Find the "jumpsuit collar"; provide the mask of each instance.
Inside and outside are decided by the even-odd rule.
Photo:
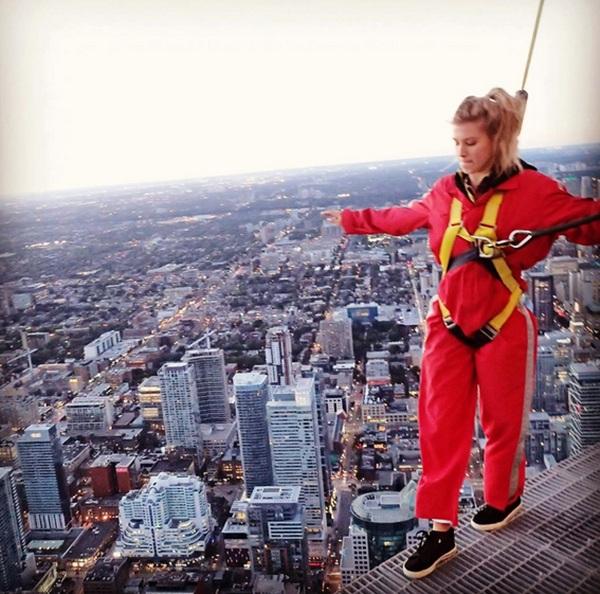
[[[500,175],[495,175],[491,174],[485,177],[477,187],[473,186],[468,175],[460,170],[455,173],[455,182],[456,186],[470,202],[475,203],[477,199],[490,190],[498,187],[502,185],[504,189],[508,189],[506,183],[520,173],[520,169],[515,165],[512,169]],[[534,166],[520,159],[522,169],[526,169],[537,170]]]

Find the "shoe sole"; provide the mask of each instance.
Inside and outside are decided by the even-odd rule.
[[[485,532],[498,530],[504,527],[515,519],[523,509],[523,505],[521,504],[513,510],[505,519],[498,523],[484,525],[475,523],[473,519],[471,519],[471,526],[477,530]]]
[[[430,567],[418,572],[411,571],[407,569],[403,566],[402,570],[405,576],[412,579],[419,579],[425,577],[429,575],[446,562],[455,556],[458,552],[458,548],[455,544],[454,548],[447,553],[442,556],[432,565]]]

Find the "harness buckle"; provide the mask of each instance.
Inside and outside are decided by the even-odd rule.
[[[474,235],[472,238],[475,245],[477,249],[480,258],[491,259],[496,258],[502,255],[502,253],[498,246],[496,241],[488,237]]]
[[[529,230],[516,229],[512,231],[509,235],[508,240],[505,240],[510,247],[514,249],[518,249],[522,247],[528,243],[533,237],[533,232]]]

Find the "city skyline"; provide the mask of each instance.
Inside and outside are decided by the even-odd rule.
[[[458,102],[467,94],[483,94],[496,85],[513,92],[520,86],[538,0],[517,7],[498,1],[488,2],[483,11],[475,1],[421,3],[411,0],[343,3],[336,1],[302,6],[267,1],[221,5],[211,1],[194,4],[157,0],[143,5],[131,0],[115,4],[6,2],[0,4],[0,36],[4,58],[0,64],[0,96],[5,107],[0,117],[0,196],[124,184],[189,179],[305,167],[450,154],[453,150],[448,122]],[[522,147],[580,144],[600,141],[600,124],[594,116],[600,95],[597,78],[600,13],[591,0],[576,0],[566,9],[557,2],[546,2],[528,80],[530,99],[522,136]],[[469,71],[468,82],[456,72]]]

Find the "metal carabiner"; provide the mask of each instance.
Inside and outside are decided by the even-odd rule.
[[[497,246],[497,242],[491,238],[482,236],[477,236],[473,235],[472,238],[477,248],[480,258],[491,259],[500,256],[500,251]]]
[[[533,232],[529,230],[516,229],[510,233],[507,241],[507,245],[514,249],[518,249],[522,247],[528,243],[533,237]],[[518,238],[523,235],[522,239]]]

